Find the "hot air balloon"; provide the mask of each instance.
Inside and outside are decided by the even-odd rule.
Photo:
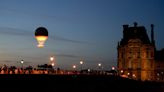
[[[48,32],[46,28],[42,27],[38,27],[35,32],[35,37],[38,43],[37,47],[38,46],[40,48],[44,47],[44,44],[45,42],[48,38]]]

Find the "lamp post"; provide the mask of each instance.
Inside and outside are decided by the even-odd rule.
[[[115,67],[113,65],[112,70],[115,70]]]
[[[102,67],[102,64],[100,63],[98,63],[98,67],[100,72],[99,71],[100,75],[102,71],[101,72]]]
[[[80,62],[81,68],[82,71],[82,66],[84,62],[81,60]]]
[[[52,55],[50,58],[50,61],[53,61],[54,59],[54,57]]]
[[[76,69],[76,65],[73,65],[73,69],[75,70]]]
[[[20,63],[22,64],[22,68],[23,70],[23,66],[24,60],[21,60]]]
[[[53,68],[55,64],[54,63],[50,64],[52,65]]]
[[[50,65],[52,66],[53,72],[54,70],[54,65],[55,67],[54,58],[52,55],[50,58]],[[57,72],[56,71],[56,73],[57,73]]]
[[[20,62],[22,65],[22,73],[24,73],[23,65],[24,61],[25,60],[21,60]]]
[[[55,67],[54,58],[52,55],[50,58],[50,63],[53,67],[54,65]]]
[[[73,67],[73,70],[75,74],[76,72],[76,65],[71,66]]]
[[[52,66],[52,63],[54,67],[54,57],[52,55],[50,58],[50,63]]]
[[[122,76],[124,72],[124,71],[122,69],[120,72]]]
[[[101,69],[102,64],[100,63],[98,63],[99,70],[100,69]]]

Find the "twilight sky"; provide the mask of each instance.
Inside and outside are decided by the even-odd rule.
[[[50,63],[49,56],[55,56],[56,65],[61,68],[67,69],[71,69],[73,64],[79,65],[79,61],[81,60],[85,61],[83,67],[96,69],[98,63],[102,63],[104,69],[111,69],[111,66],[116,66],[117,60],[117,52],[116,45],[117,47],[117,42],[121,40],[123,29],[121,25],[128,24],[132,27],[134,22],[138,22],[138,26],[145,26],[150,37],[150,24],[155,24],[155,37],[157,49],[162,49],[164,46],[163,37],[164,31],[164,0],[0,0],[0,64],[3,64],[20,66],[20,60],[24,60],[24,65],[31,65],[35,66],[39,64]],[[49,33],[49,37],[45,44],[45,48],[37,48],[37,42],[34,36],[35,29],[41,26],[46,27]]]

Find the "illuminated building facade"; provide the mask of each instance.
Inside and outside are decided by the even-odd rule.
[[[152,23],[151,28],[151,41],[144,26],[137,26],[137,23],[135,22],[133,27],[129,27],[129,25],[123,25],[123,37],[120,42],[118,42],[117,50],[118,52],[118,64],[119,75],[138,80],[143,80],[141,81],[148,80],[152,80],[156,79],[159,74],[158,74],[160,71],[160,74],[163,73],[164,69],[162,69],[164,66],[161,65],[164,64],[163,60],[161,60],[161,59],[157,61],[156,58],[158,55],[157,51],[156,50],[154,36],[154,26]]]

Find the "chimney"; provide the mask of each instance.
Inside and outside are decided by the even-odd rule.
[[[127,24],[125,25],[123,25],[123,29],[127,29],[129,25]]]
[[[134,22],[134,27],[137,27],[137,22]]]
[[[154,26],[155,25],[151,24],[151,41],[153,45],[155,45],[154,34]]]

